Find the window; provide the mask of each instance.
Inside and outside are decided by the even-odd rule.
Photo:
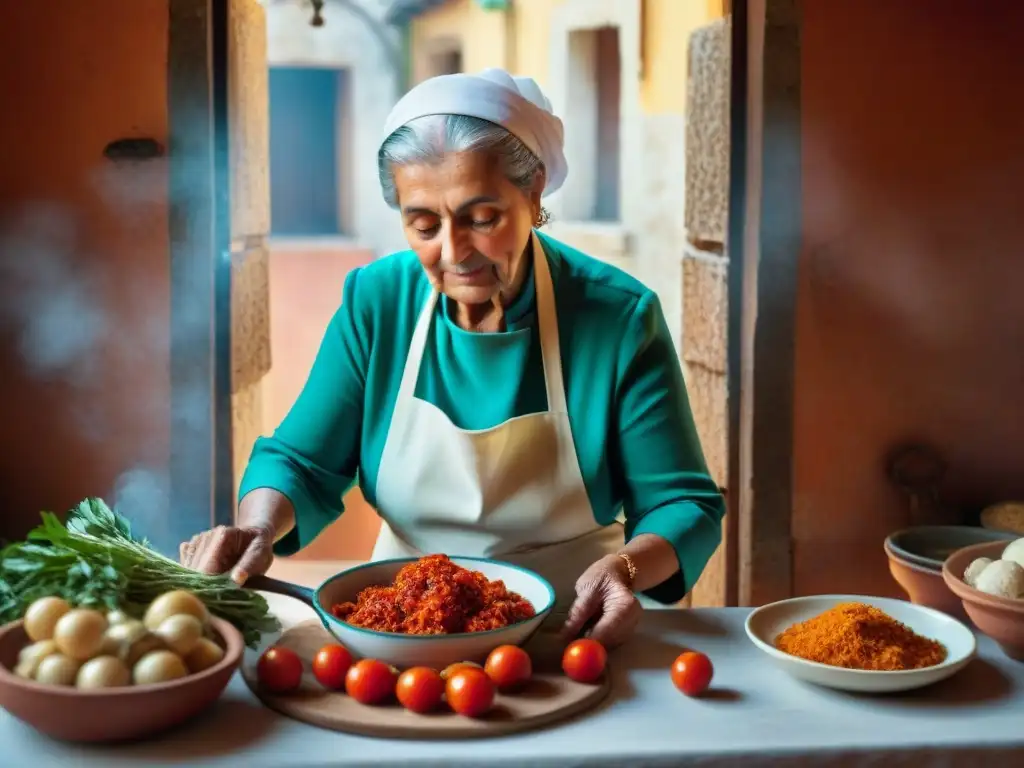
[[[431,57],[431,67],[433,76],[460,73],[463,71],[462,53],[459,48],[453,48],[435,53]]]
[[[606,27],[593,32],[596,38],[595,68],[597,115],[596,127],[597,135],[597,199],[595,203],[593,219],[614,221],[619,219],[620,181],[620,100],[621,66],[619,46],[619,31],[617,27]]]
[[[335,235],[342,233],[341,216],[343,202],[339,187],[344,156],[339,137],[345,124],[343,117],[348,80],[346,70],[325,68],[270,67],[269,77],[271,234],[276,235],[299,236]]]
[[[441,34],[425,41],[414,54],[414,65],[417,81],[421,81],[432,77],[463,72],[463,50],[462,41],[460,35]]]
[[[574,123],[573,140],[581,142],[580,153],[592,170],[592,183],[577,188],[572,200],[566,200],[566,214],[571,220],[618,221],[621,217],[620,204],[621,150],[620,127],[621,70],[618,27],[602,27],[597,29],[575,30],[569,34],[569,60],[568,96],[570,120]]]

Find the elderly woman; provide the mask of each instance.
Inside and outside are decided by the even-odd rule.
[[[241,485],[237,527],[205,532],[182,546],[182,562],[203,571],[232,573],[238,582],[268,569],[274,554],[289,555],[303,548],[343,512],[342,496],[356,481],[383,521],[372,558],[414,557],[437,552],[502,559],[532,568],[553,582],[567,635],[591,626],[591,636],[611,645],[626,639],[642,612],[637,593],[664,605],[678,602],[695,583],[720,540],[723,500],[705,465],[674,346],[655,293],[628,275],[536,231],[547,218],[540,199],[558,189],[566,177],[562,124],[534,81],[491,69],[477,75],[446,75],[423,82],[398,101],[387,122],[377,160],[384,197],[399,213],[410,248],[350,272],[303,392],[274,435],[257,441]]]

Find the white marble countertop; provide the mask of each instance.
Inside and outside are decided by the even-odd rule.
[[[742,630],[747,608],[647,611],[636,638],[611,656],[613,691],[607,702],[595,711],[549,729],[501,738],[459,742],[382,740],[352,736],[313,728],[277,715],[260,706],[237,674],[220,702],[197,721],[151,742],[111,747],[64,745],[41,736],[0,711],[0,764],[11,768],[76,765],[86,768],[130,766],[242,766],[246,768],[409,765],[424,766],[596,766],[739,765],[797,765],[974,766],[991,759],[1024,761],[1024,666],[1008,660],[986,637],[979,638],[979,657],[953,679],[914,693],[876,698],[840,693],[797,682],[763,661]],[[688,699],[672,688],[667,666],[684,646],[706,651],[716,665],[714,692],[701,699]],[[311,617],[313,611],[288,598],[267,597],[286,625]],[[312,582],[338,569],[324,564],[322,573],[306,568]],[[277,577],[295,577],[285,569],[274,569]]]

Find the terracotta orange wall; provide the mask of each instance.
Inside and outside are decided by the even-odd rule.
[[[342,245],[277,241],[271,245],[270,268],[270,312],[272,368],[264,380],[264,434],[272,433],[291,407],[304,385],[327,326],[340,304],[345,277],[350,270],[373,259],[371,252]],[[358,488],[354,488],[345,498],[346,512],[308,547],[292,559],[363,559],[369,557],[379,529],[379,522],[375,512],[364,500]]]
[[[798,305],[795,437],[795,581],[798,594],[848,590],[898,593],[890,581],[880,543],[887,533],[908,523],[905,504],[884,480],[880,459],[893,440],[918,436],[939,446],[951,468],[943,496],[967,510],[1008,497],[1024,498],[1024,300],[1024,217],[1020,202],[1024,188],[1024,101],[1020,98],[1024,59],[1020,54],[1024,3],[959,0],[892,0],[883,4],[854,0],[805,0],[802,62],[804,230]]]
[[[115,169],[102,155],[106,143],[120,137],[154,137],[166,146],[168,117],[166,80],[168,8],[166,0],[53,0],[43,3],[5,2],[0,34],[0,61],[4,73],[0,127],[0,340],[0,397],[4,414],[0,445],[3,513],[0,517],[0,537],[19,537],[37,522],[40,509],[64,510],[88,494],[107,494],[119,473],[139,463],[165,468],[168,455],[168,254],[166,176],[162,160],[135,170]],[[49,366],[45,375],[28,375],[20,350],[27,314],[35,318],[37,331],[44,331],[76,364]],[[79,336],[97,312],[109,321],[113,336],[94,346]],[[24,214],[43,205],[55,218],[33,226]]]

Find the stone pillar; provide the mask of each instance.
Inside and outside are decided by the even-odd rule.
[[[255,441],[265,430],[263,422],[263,380],[271,366],[269,323],[269,259],[266,244],[258,241],[250,247],[232,251],[232,319],[231,336],[232,358],[232,414],[234,471],[236,496],[241,477]]]
[[[682,350],[691,405],[710,473],[719,485],[726,486],[728,465],[727,360],[728,261],[726,257],[690,248],[683,256],[683,295],[684,317]]]
[[[231,248],[232,274],[231,321],[233,458],[236,492],[254,442],[264,431],[262,415],[262,381],[271,366],[269,322],[269,257],[266,240],[270,227],[267,33],[264,9],[258,0],[229,0],[229,111],[231,186]]]
[[[731,26],[730,17],[723,17],[693,32],[690,39],[687,103],[686,154],[686,201],[685,220],[690,242],[723,245],[726,241],[728,223],[730,110]]]
[[[686,137],[685,220],[686,231],[682,273],[682,358],[691,406],[711,475],[723,488],[728,481],[728,385],[727,381],[728,265],[726,234],[728,225],[730,105],[730,18],[721,18],[693,32],[690,39]],[[720,546],[691,594],[692,606],[718,606],[726,604],[729,570],[732,566],[726,559],[727,546]],[[727,528],[723,525],[723,544]]]

